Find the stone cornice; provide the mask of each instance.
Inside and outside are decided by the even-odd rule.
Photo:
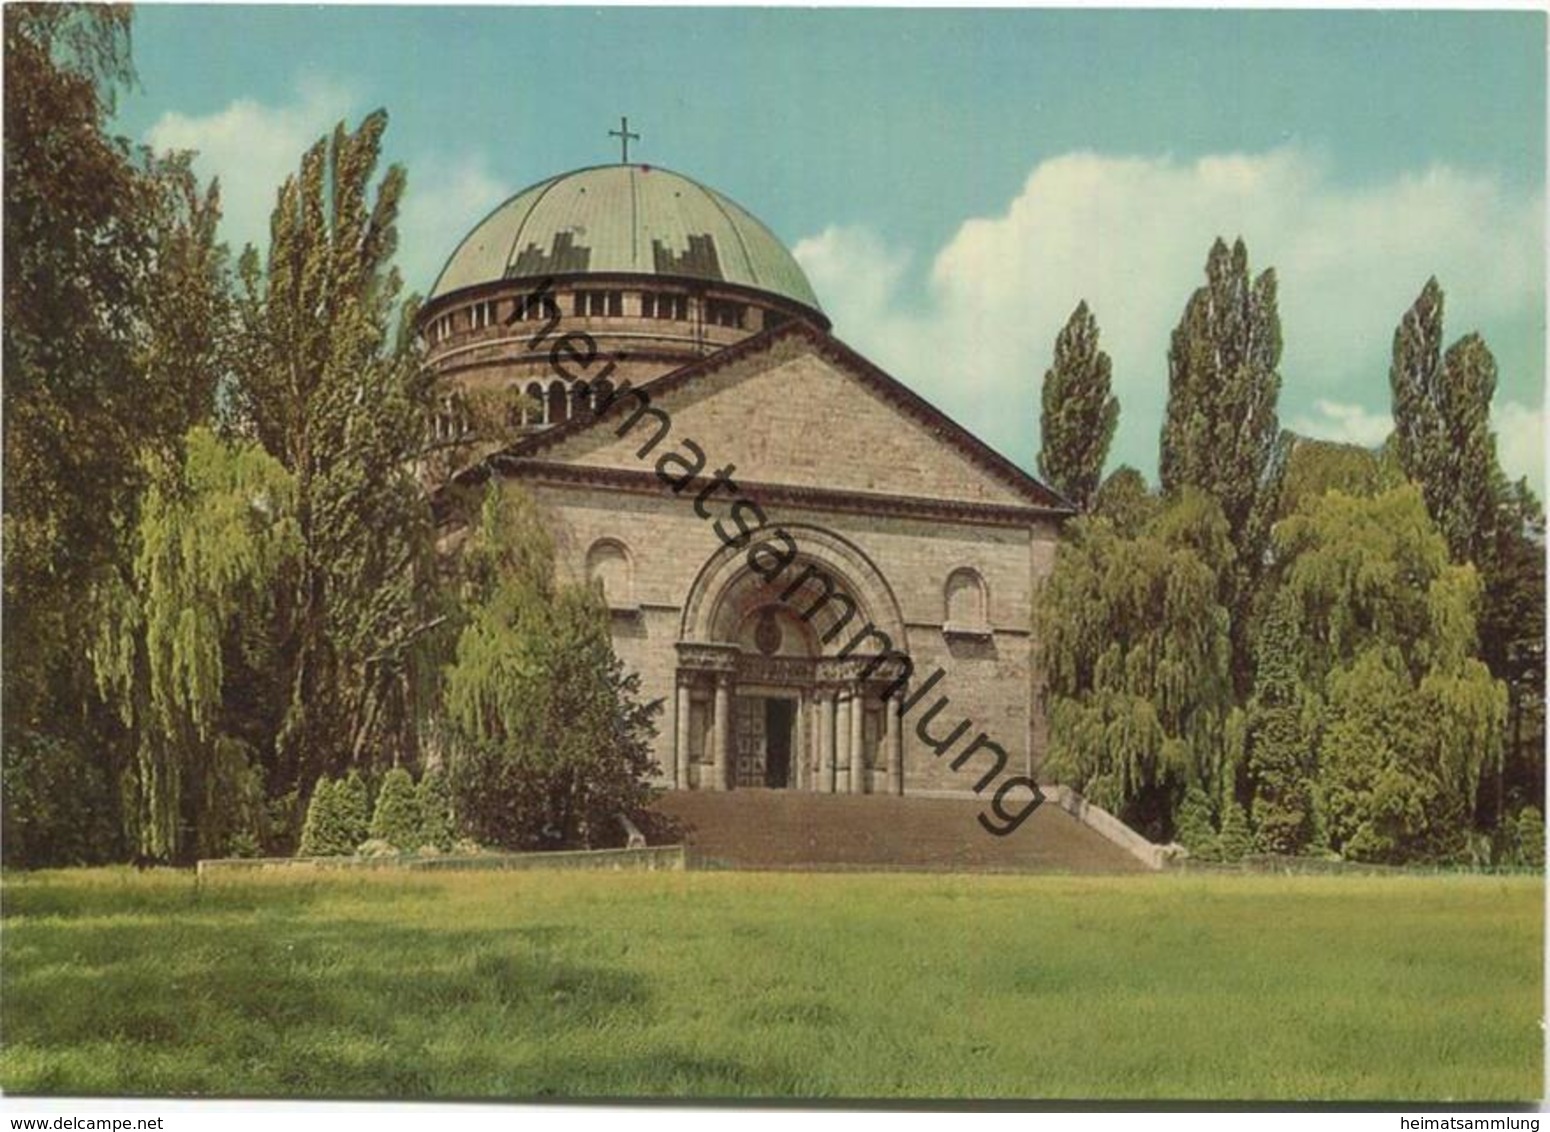
[[[810,350],[855,375],[880,393],[899,410],[928,427],[937,437],[1015,491],[1043,515],[1066,517],[1076,512],[1074,507],[919,395],[831,335],[807,323],[795,322],[751,336],[638,387],[654,400],[679,387],[763,353],[777,359]],[[609,409],[596,416],[578,416],[525,438],[491,458],[535,457],[565,440],[624,413],[626,398],[621,398]]]
[[[983,525],[1025,528],[1040,522],[1057,521],[1067,516],[1065,509],[1055,507],[952,500],[797,485],[738,480],[739,496],[761,504],[782,504],[831,512],[967,522]],[[533,482],[594,487],[637,494],[672,495],[653,471],[611,468],[540,460],[496,452],[486,462],[502,475]],[[702,477],[672,499],[688,509],[699,489],[712,481]]]

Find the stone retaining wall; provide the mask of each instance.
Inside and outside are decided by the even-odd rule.
[[[1151,842],[1112,814],[1090,802],[1070,787],[1063,785],[1041,785],[1040,790],[1052,801],[1083,824],[1114,844],[1126,850],[1154,870],[1161,870],[1177,857],[1185,855],[1183,849],[1176,845],[1159,845]]]
[[[414,871],[528,870],[537,869],[628,871],[682,871],[685,867],[685,851],[682,845],[656,847],[431,857],[395,856],[367,858],[354,857],[238,858],[199,860],[196,873],[201,877],[218,873],[312,870],[360,870],[400,869]]]

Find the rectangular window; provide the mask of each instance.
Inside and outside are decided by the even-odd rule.
[[[688,299],[683,295],[656,294],[645,294],[642,298],[642,316],[650,319],[687,321]]]
[[[742,304],[721,300],[708,300],[706,308],[706,321],[714,325],[740,329],[744,326],[746,315],[746,307]]]
[[[577,316],[587,317],[622,316],[622,292],[614,291],[579,291],[575,297],[575,312]]]

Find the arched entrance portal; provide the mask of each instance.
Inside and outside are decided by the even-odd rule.
[[[820,528],[788,523],[785,565],[777,571],[748,548],[722,548],[702,566],[685,605],[678,644],[673,778],[681,789],[783,788],[852,793],[902,791],[902,734],[895,700],[884,699],[908,677],[905,631],[891,588],[869,558],[846,539]]]

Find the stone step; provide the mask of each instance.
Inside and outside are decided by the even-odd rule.
[[[742,789],[726,792],[668,791],[655,808],[685,823],[690,860],[695,866],[749,869],[888,869],[933,871],[1102,873],[1145,871],[1141,861],[1085,826],[1051,802],[1044,804],[1011,834],[1001,838],[986,831],[977,819],[985,805],[974,799],[819,794],[791,790]]]

